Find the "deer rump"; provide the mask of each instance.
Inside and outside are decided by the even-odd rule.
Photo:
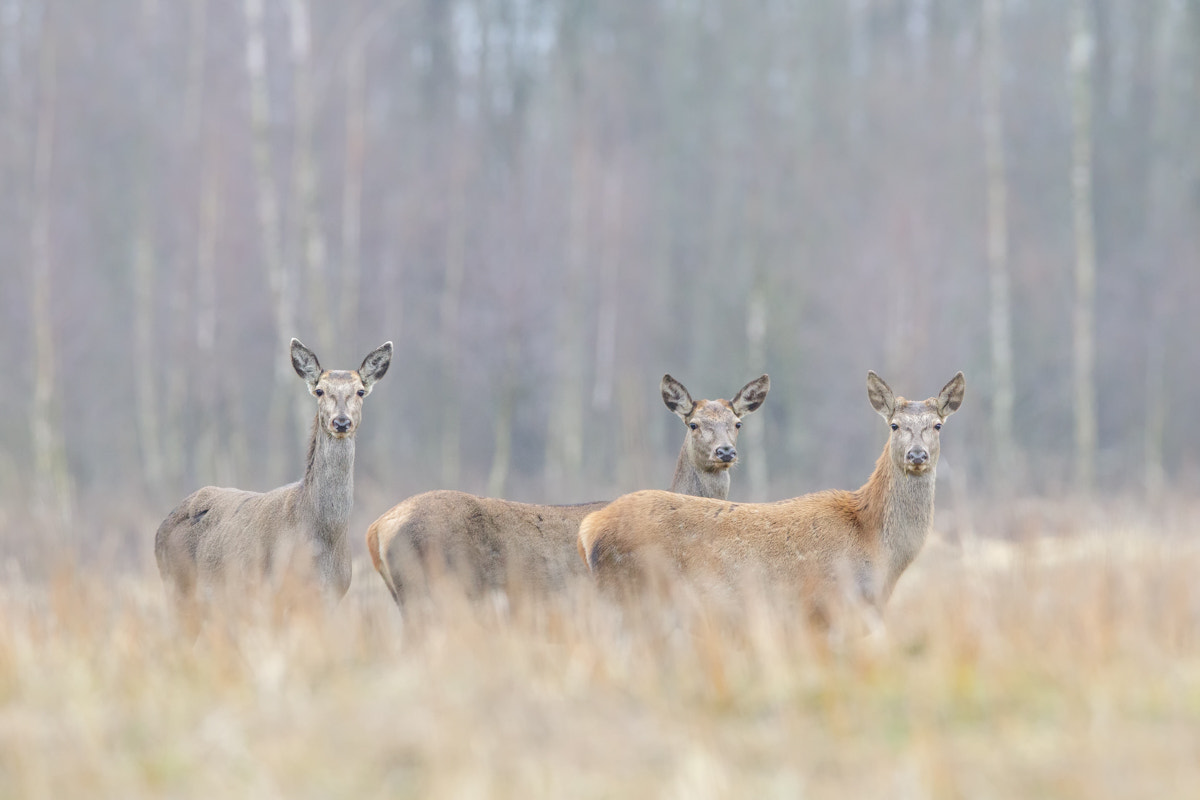
[[[417,594],[428,594],[437,580],[450,577],[473,597],[489,591],[555,590],[563,587],[570,576],[586,574],[586,569],[576,554],[576,541],[580,523],[588,514],[604,507],[607,501],[572,505],[535,505],[475,496],[461,491],[437,490],[412,497],[376,520],[368,530],[367,543],[375,567],[398,603]],[[404,531],[382,546],[381,531]]]

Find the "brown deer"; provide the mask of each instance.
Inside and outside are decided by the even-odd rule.
[[[331,600],[341,599],[351,582],[351,552],[346,536],[352,504],[355,439],[361,418],[363,401],[390,365],[394,346],[389,341],[367,355],[358,370],[323,370],[315,354],[296,339],[290,340],[291,363],[316,399],[316,414],[308,446],[306,471],[300,481],[263,493],[227,488],[205,487],[191,494],[162,522],[156,534],[155,553],[160,574],[168,590],[185,609],[193,610],[196,602],[227,586],[232,591],[271,589],[269,584],[290,572],[307,571]]]
[[[940,450],[940,431],[945,420],[962,405],[966,380],[960,371],[934,398],[916,402],[899,397],[873,372],[868,372],[867,383],[869,402],[891,427],[890,437],[867,483],[856,491],[828,490],[767,504],[738,504],[647,490],[625,495],[585,518],[579,530],[579,549],[590,571],[605,584],[633,589],[664,569],[667,575],[699,576],[727,583],[757,575],[774,583],[817,579],[822,587],[838,586],[844,596],[880,614],[899,577],[919,553],[930,529],[934,510],[935,472]]]
[[[587,514],[604,507],[606,502],[571,505],[537,505],[480,497],[457,491],[431,491],[406,499],[379,517],[367,530],[367,546],[375,567],[399,605],[416,590],[427,592],[431,576],[448,572],[463,580],[471,594],[516,586],[537,591],[561,586],[570,575],[587,573],[577,554],[577,536],[580,523]],[[671,490],[721,498],[727,497],[730,484],[729,470],[737,461],[736,441],[742,418],[762,406],[770,387],[767,374],[748,383],[730,400],[693,400],[685,387],[669,375],[663,377],[660,388],[666,406],[683,419],[687,427]]]

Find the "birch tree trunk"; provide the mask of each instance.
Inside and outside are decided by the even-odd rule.
[[[154,497],[163,493],[165,476],[159,411],[160,399],[155,378],[160,372],[151,366],[161,361],[155,351],[155,259],[152,237],[151,202],[142,176],[143,184],[139,192],[136,228],[134,232],[132,259],[133,274],[132,279],[134,314],[134,372],[137,424],[143,483]]]
[[[518,361],[518,342],[511,326],[505,337],[505,366],[501,380],[501,384],[494,414],[494,443],[492,460],[487,481],[486,492],[489,497],[503,497],[505,494],[512,456],[512,436],[515,410],[516,378],[519,370]]]
[[[1174,261],[1176,242],[1172,232],[1187,227],[1178,210],[1188,208],[1187,199],[1192,178],[1188,165],[1179,164],[1179,155],[1194,145],[1187,120],[1181,110],[1189,107],[1188,91],[1194,79],[1180,57],[1180,32],[1188,30],[1188,10],[1182,2],[1168,2],[1160,4],[1153,41],[1155,98],[1151,123],[1147,234],[1148,240],[1145,269],[1149,295],[1145,325],[1146,346],[1143,436],[1144,487],[1150,503],[1159,503],[1166,486],[1165,451],[1165,434],[1168,411],[1167,352],[1170,339],[1169,322],[1175,301],[1162,265]]]
[[[739,376],[737,380],[749,380],[758,375],[766,372],[766,348],[768,325],[768,309],[764,276],[761,269],[755,264],[747,302],[746,331],[748,368],[745,378]],[[744,447],[738,449],[744,452],[747,472],[748,496],[751,502],[763,502],[769,497],[769,478],[764,418],[760,416],[742,431],[741,436],[744,440]]]
[[[134,316],[132,350],[136,367],[133,371],[136,428],[141,460],[142,484],[154,498],[163,494],[165,475],[160,411],[162,396],[157,379],[160,370],[149,367],[164,361],[155,351],[156,329],[156,300],[155,293],[157,270],[154,242],[155,220],[150,174],[152,170],[149,162],[155,158],[151,140],[142,136],[137,143],[138,158],[133,171],[134,216],[135,220],[130,253],[132,300]],[[153,33],[155,8],[144,5],[139,20],[138,43],[143,53],[148,54],[147,65],[154,52]],[[151,102],[146,95],[150,87],[144,82],[137,85],[137,101],[143,110],[150,108]]]
[[[196,371],[196,351],[188,352],[184,347],[182,352],[178,349],[162,359],[165,374],[162,428],[162,447],[166,476],[163,483],[172,486],[194,483],[184,479],[189,451],[195,452],[197,448],[188,446],[187,441],[197,433],[188,423],[201,422],[200,414],[188,414],[194,395],[189,395],[188,376]],[[205,53],[207,37],[207,0],[191,0],[188,5],[183,112],[179,132],[179,144],[193,165],[200,165],[187,176],[192,187],[205,180],[205,161],[201,144],[201,123],[203,111],[205,76]],[[167,301],[170,323],[170,341],[174,346],[189,342],[199,314],[200,301],[195,290],[195,258],[184,243],[187,236],[199,237],[198,218],[184,215],[180,244],[173,253],[177,277]],[[194,199],[201,197],[198,189]]]
[[[590,211],[588,194],[591,184],[590,145],[580,125],[576,132],[572,156],[566,251],[566,283],[557,321],[556,385],[549,417],[546,465],[549,494],[561,494],[577,479],[583,458],[583,398],[585,347],[583,332],[585,318],[584,301],[589,231],[588,219]]]
[[[461,475],[461,429],[459,396],[460,350],[460,307],[466,255],[466,152],[460,135],[456,134],[453,148],[449,192],[448,218],[446,224],[444,280],[440,304],[441,343],[443,348],[442,371],[443,391],[441,395],[443,409],[441,439],[442,463],[442,483],[448,487],[458,487]]]
[[[247,26],[246,59],[250,96],[250,116],[253,140],[253,159],[256,176],[256,209],[262,242],[262,253],[274,306],[278,355],[272,358],[274,378],[268,419],[267,472],[273,483],[282,480],[286,465],[295,461],[292,456],[296,449],[297,431],[306,424],[296,403],[293,370],[287,358],[283,357],[284,344],[295,334],[295,291],[290,273],[285,267],[282,256],[279,202],[274,170],[270,125],[270,111],[262,0],[244,0],[244,12]]]
[[[1070,86],[1072,130],[1071,175],[1075,246],[1073,330],[1073,386],[1075,421],[1075,481],[1079,492],[1088,493],[1094,488],[1097,438],[1095,371],[1094,317],[1096,268],[1092,174],[1092,69],[1095,41],[1087,0],[1071,0]]]
[[[345,60],[345,145],[342,214],[342,248],[340,277],[339,330],[345,335],[354,330],[359,311],[359,299],[361,268],[362,204],[365,134],[366,75],[365,62],[365,34],[351,37]]]
[[[195,261],[191,284],[179,281],[179,292],[184,296],[176,300],[177,310],[190,309],[189,328],[185,338],[194,348],[192,371],[204,375],[222,376],[216,357],[216,247],[219,206],[218,171],[215,167],[214,145],[206,141],[203,124],[206,95],[205,59],[208,37],[208,0],[191,0],[190,23],[183,126],[185,143],[198,167],[195,173],[197,192],[193,211],[195,238],[191,258]],[[222,448],[219,433],[221,409],[240,406],[238,383],[230,380],[214,392],[188,386],[188,372],[181,359],[171,359],[182,364],[168,377],[170,397],[192,388],[185,405],[191,410],[193,447],[190,468],[193,474],[189,483],[214,482],[220,485],[234,485],[238,477],[227,448]],[[183,446],[173,441],[168,450]],[[224,399],[221,403],[214,402],[214,395]]]
[[[984,0],[982,24],[983,52],[981,70],[984,156],[987,192],[987,256],[989,280],[989,326],[992,368],[992,407],[991,428],[994,456],[993,486],[1003,495],[1009,492],[1015,459],[1012,420],[1015,393],[1012,350],[1010,284],[1008,257],[1007,181],[1003,131],[1002,78],[1005,68],[1001,16],[1002,0]]]
[[[327,247],[320,223],[317,202],[319,189],[313,139],[316,99],[313,86],[311,16],[308,0],[291,0],[289,8],[291,25],[291,50],[293,66],[293,111],[295,119],[295,139],[292,154],[292,177],[294,189],[290,196],[288,233],[283,248],[288,254],[285,263],[301,265],[306,284],[308,321],[315,333],[314,346],[321,352],[329,352],[335,347],[336,304],[329,299],[336,297],[333,277],[327,273]]]
[[[34,349],[33,358],[33,397],[30,405],[32,442],[34,461],[34,509],[36,513],[56,516],[64,525],[69,524],[73,509],[73,488],[67,461],[56,374],[58,366],[50,298],[52,290],[52,264],[50,231],[51,181],[54,160],[55,110],[57,99],[57,44],[53,12],[48,9],[42,23],[37,79],[38,87],[33,163],[33,198],[30,230],[31,310]]]

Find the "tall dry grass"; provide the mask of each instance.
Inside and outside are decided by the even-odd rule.
[[[888,608],[888,643],[814,633],[787,603],[750,594],[737,606],[711,603],[688,589],[637,607],[618,607],[582,584],[548,602],[521,596],[471,605],[449,588],[402,620],[370,565],[356,564],[354,589],[337,608],[292,606],[281,615],[269,608],[238,622],[214,622],[194,644],[177,635],[156,575],[68,567],[46,580],[27,581],[12,569],[0,588],[0,797],[387,797],[649,797],[1128,798],[1200,796],[1200,558],[1187,515],[1150,522],[1116,514],[1015,545],[996,541],[933,542],[902,581]]]

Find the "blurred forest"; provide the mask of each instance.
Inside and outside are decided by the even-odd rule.
[[[0,351],[14,381],[0,396],[0,487],[8,519],[87,519],[96,507],[134,506],[159,519],[185,494],[206,483],[264,489],[299,478],[313,405],[286,357],[292,335],[314,348],[326,368],[355,368],[373,346],[394,339],[397,358],[366,404],[358,448],[358,513],[366,522],[403,497],[437,486],[543,502],[577,502],[668,483],[684,428],[659,400],[658,381],[668,371],[699,397],[727,397],[763,371],[773,379],[767,404],[745,424],[731,498],[772,499],[864,481],[886,435],[866,400],[865,373],[874,368],[902,395],[928,397],[962,368],[968,400],[943,435],[943,477],[969,498],[1088,496],[1099,492],[1151,498],[1200,487],[1200,427],[1168,427],[1200,392],[1200,142],[1200,0],[342,0],[105,0],[0,0]]]

